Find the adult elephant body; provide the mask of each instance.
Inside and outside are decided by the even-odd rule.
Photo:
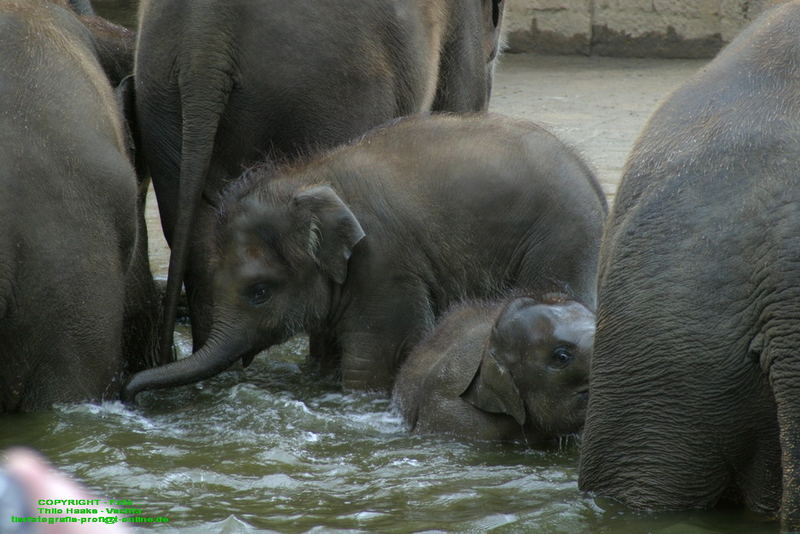
[[[606,200],[590,170],[571,150],[536,125],[499,118],[441,116],[411,118],[375,131],[357,143],[330,152],[301,166],[255,170],[227,196],[220,232],[220,246],[215,281],[214,325],[208,344],[190,358],[136,375],[126,389],[126,399],[142,390],[197,381],[222,371],[240,358],[246,363],[258,352],[305,330],[310,336],[312,356],[339,369],[345,388],[388,391],[398,368],[410,350],[449,306],[466,298],[498,298],[518,288],[541,294],[558,291],[592,305],[595,299],[595,270]]]
[[[0,1],[0,23],[3,43],[0,54],[0,225],[0,412],[38,410],[54,402],[117,397],[125,372],[138,371],[153,363],[158,301],[147,261],[147,244],[143,215],[138,207],[137,179],[127,154],[127,139],[115,97],[100,64],[91,32],[65,7],[41,0]]]
[[[800,358],[800,173],[800,1],[773,8],[740,34],[716,59],[670,97],[654,115],[630,155],[601,250],[596,340],[590,380],[591,390],[581,456],[580,488],[621,500],[634,508],[664,510],[712,507],[721,500],[741,501],[754,510],[775,515],[780,508],[784,530],[800,531]]]
[[[341,144],[392,118],[424,110],[475,111],[486,109],[491,86],[492,64],[497,51],[499,26],[504,4],[503,0],[410,0],[331,0],[267,1],[228,0],[142,1],[136,65],[136,102],[144,152],[153,177],[165,234],[172,250],[165,307],[167,319],[173,318],[184,270],[196,349],[206,340],[211,320],[211,274],[209,259],[217,196],[227,181],[240,175],[243,168],[266,157],[280,161],[313,151]],[[173,328],[170,322],[162,330],[163,351],[168,351]]]

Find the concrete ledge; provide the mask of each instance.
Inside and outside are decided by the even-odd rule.
[[[631,35],[623,31],[617,31],[604,26],[595,25],[592,29],[593,35],[591,54],[603,56],[637,57],[680,58],[706,58],[713,57],[724,45],[721,35],[717,33],[703,37],[689,38],[679,35],[673,26],[668,26],[665,32],[651,31],[635,35]]]
[[[505,22],[509,52],[532,52],[548,54],[573,54],[639,57],[701,58],[713,56],[748,23],[769,6],[786,0],[508,0]]]

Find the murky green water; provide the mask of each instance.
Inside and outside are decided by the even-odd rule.
[[[138,0],[92,0],[92,4],[96,12],[100,15],[108,19],[132,29],[136,28],[136,13],[138,5]]]
[[[653,517],[604,510],[577,490],[577,455],[574,444],[560,451],[538,452],[511,445],[460,442],[444,437],[409,437],[386,399],[344,393],[336,386],[304,371],[305,339],[299,339],[259,357],[248,370],[231,371],[197,386],[141,394],[139,407],[129,408],[119,403],[64,405],[48,413],[0,417],[0,447],[18,444],[32,445],[48,456],[53,463],[85,482],[99,498],[128,499],[142,506],[146,517],[169,517],[169,526],[152,527],[182,533],[287,532],[417,532],[654,533],[666,534],[704,532],[735,533],[776,532],[776,526],[736,512]],[[179,340],[182,353],[190,351],[186,332],[180,331]]]

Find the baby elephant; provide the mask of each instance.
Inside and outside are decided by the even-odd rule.
[[[395,401],[412,432],[419,433],[443,432],[463,437],[485,440],[525,440],[531,447],[544,446],[554,438],[579,431],[583,425],[588,395],[588,375],[594,332],[595,314],[577,302],[558,295],[539,300],[523,297],[504,302],[462,304],[446,314],[435,330],[413,350],[400,372],[394,390]]]
[[[132,399],[140,391],[189,383],[213,376],[240,359],[246,364],[259,352],[302,332],[309,334],[311,357],[323,367],[340,373],[344,388],[390,392],[399,366],[445,310],[466,299],[494,299],[510,293],[540,294],[565,293],[590,306],[594,305],[597,257],[606,209],[603,194],[590,169],[572,150],[535,124],[491,115],[466,117],[440,116],[407,118],[377,130],[358,141],[299,164],[278,168],[256,168],[226,194],[218,229],[213,320],[209,342],[191,357],[135,376],[125,389],[125,399]]]

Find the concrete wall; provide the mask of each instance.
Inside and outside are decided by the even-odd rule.
[[[737,34],[740,29],[766,8],[781,0],[507,0],[504,23],[510,52],[529,51],[560,54],[588,54],[645,57],[677,57],[686,58],[711,57]]]

